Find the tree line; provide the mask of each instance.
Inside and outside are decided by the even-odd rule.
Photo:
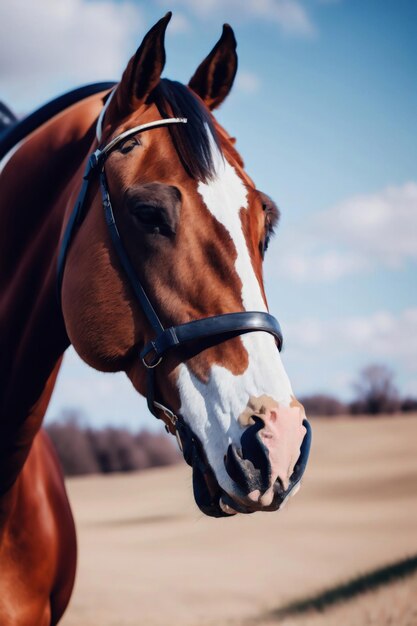
[[[353,385],[353,399],[349,402],[344,402],[334,396],[325,394],[314,394],[302,397],[301,401],[305,408],[308,415],[316,415],[327,416],[347,414],[356,415],[376,415],[413,412],[417,412],[417,398],[410,396],[401,396],[398,389],[394,383],[395,376],[393,371],[385,365],[373,364],[364,368],[360,373],[357,380]]]
[[[97,429],[82,425],[80,415],[75,411],[70,411],[60,419],[46,425],[46,430],[53,443],[61,463],[65,475],[70,476],[99,473],[126,472],[175,464],[181,459],[180,454],[172,439],[162,432],[156,433],[145,431],[134,433],[125,428],[109,427]]]

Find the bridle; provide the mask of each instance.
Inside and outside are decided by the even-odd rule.
[[[154,370],[161,362],[166,352],[172,349],[191,342],[222,338],[224,340],[253,331],[263,331],[273,335],[280,350],[282,346],[282,334],[278,320],[268,313],[255,311],[230,313],[213,316],[166,328],[162,324],[130,261],[119,234],[110,198],[104,166],[109,155],[125,140],[142,132],[170,125],[187,123],[186,118],[169,118],[159,120],[131,128],[115,137],[103,147],[98,149],[90,155],[83,177],[82,187],[65,231],[58,258],[58,290],[60,294],[66,258],[70,243],[85,214],[86,197],[93,176],[98,174],[106,223],[115,249],[135,295],[156,336],[145,345],[140,353],[140,358],[148,373],[147,388],[147,401],[150,412],[159,418],[156,409],[162,410],[172,426],[176,426],[178,418],[171,410],[155,400],[154,393]]]
[[[127,130],[113,138],[104,146],[94,151],[88,159],[83,177],[81,189],[65,230],[58,256],[58,296],[60,301],[63,275],[67,255],[73,236],[85,217],[87,195],[91,182],[95,176],[99,175],[100,187],[105,219],[113,245],[133,291],[154,333],[154,338],[145,345],[140,353],[140,358],[147,371],[147,402],[149,410],[155,417],[160,418],[159,410],[163,413],[170,431],[175,434],[186,461],[191,465],[196,461],[196,437],[181,415],[177,415],[170,409],[155,399],[155,370],[162,361],[167,352],[193,342],[200,342],[202,351],[210,341],[216,343],[251,332],[260,331],[270,333],[274,338],[280,351],[282,347],[282,333],[277,319],[267,312],[247,311],[217,315],[165,328],[159,318],[133,267],[119,234],[110,198],[104,165],[109,155],[126,139],[143,132],[175,124],[186,124],[187,118],[166,118],[137,126]],[[303,472],[307,461],[310,438],[310,427],[306,419],[303,424],[307,427],[306,458],[302,458]],[[206,470],[209,465],[199,455],[198,461]]]

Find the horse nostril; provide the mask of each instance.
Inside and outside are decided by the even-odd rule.
[[[243,458],[242,450],[239,450],[234,444],[230,444],[228,448],[227,453],[224,458],[225,466],[227,472],[234,482],[246,492],[252,491],[256,482],[256,470],[251,461]]]
[[[286,490],[283,482],[282,479],[278,476],[275,484],[277,485],[276,490],[276,492],[280,494],[284,494]]]
[[[271,467],[268,450],[262,441],[259,433],[264,426],[263,420],[257,416],[253,416],[254,424],[246,429],[241,438],[242,447],[239,450],[234,444],[230,444],[224,459],[226,471],[235,483],[243,490],[248,493],[258,489],[262,494],[270,487]]]
[[[260,480],[267,490],[269,486],[269,482],[271,474],[271,466],[269,456],[269,451],[261,439],[260,432],[264,427],[264,421],[258,416],[252,416],[256,423],[245,430],[241,438],[243,457],[250,460],[254,466],[260,473]]]

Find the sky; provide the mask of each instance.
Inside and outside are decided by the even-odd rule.
[[[218,39],[223,22],[232,24],[238,43],[239,69],[233,92],[215,115],[236,140],[249,174],[278,204],[283,217],[265,260],[265,279],[270,308],[282,325],[285,342],[283,359],[297,396],[320,392],[349,399],[359,370],[370,363],[384,363],[394,370],[400,393],[417,395],[417,44],[417,3],[413,0],[175,0],[64,0],[18,0],[0,5],[0,98],[22,115],[67,90],[89,82],[118,79],[148,28],[168,10],[174,12],[166,37],[167,61],[164,75],[186,83]],[[48,413],[48,420],[58,417],[66,407],[77,409],[94,425],[111,423],[133,427],[156,428],[155,421],[124,375],[100,374],[83,364],[71,348],[67,354]]]

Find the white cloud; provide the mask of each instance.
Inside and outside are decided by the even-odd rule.
[[[144,31],[144,22],[141,11],[133,1],[114,3],[109,0],[98,0],[91,2],[84,0],[39,0],[35,2],[24,0],[0,3],[0,88],[2,96],[13,105],[24,106],[34,88],[40,100],[55,94],[57,85],[67,89],[69,84],[77,85],[90,81],[118,78],[134,49],[130,49],[132,40],[139,44]]]
[[[417,183],[410,182],[400,187],[392,186],[373,194],[356,196],[319,215],[317,219],[317,224],[328,237],[333,237],[343,244],[347,245],[363,255],[370,256],[378,261],[391,266],[399,266],[410,260],[417,260]]]
[[[315,28],[308,13],[299,0],[198,0],[160,0],[160,3],[169,7],[182,6],[201,19],[213,18],[232,21],[243,20],[257,20],[276,24],[284,34],[309,37],[315,34]]]
[[[312,281],[327,282],[334,281],[367,268],[369,264],[366,259],[359,258],[352,255],[343,255],[333,250],[317,254],[310,254],[284,253],[281,258],[280,263],[280,270],[282,274],[301,281]]]
[[[350,354],[363,354],[367,361],[373,359],[387,361],[394,360],[408,371],[417,371],[417,308],[411,308],[398,313],[394,313],[387,311],[380,311],[368,316],[355,316],[330,320],[323,320],[308,318],[299,320],[295,323],[289,323],[286,327],[286,343],[289,351],[293,350],[303,354],[307,351],[320,351],[321,356],[340,354],[344,359]]]
[[[315,29],[304,7],[296,0],[248,0],[247,2],[249,15],[270,21],[274,21],[280,26],[282,30],[288,34],[310,36],[315,33]]]
[[[253,94],[258,92],[260,88],[261,84],[259,77],[255,74],[248,71],[243,70],[239,71],[236,77],[236,88],[240,91],[249,94]]]
[[[282,238],[277,266],[279,274],[302,281],[322,282],[335,280],[360,272],[369,272],[379,267],[398,269],[404,268],[408,263],[417,261],[417,183],[409,182],[401,186],[391,186],[372,194],[354,196],[329,209],[316,214],[302,224],[297,231],[297,237],[290,240],[288,235]]]

